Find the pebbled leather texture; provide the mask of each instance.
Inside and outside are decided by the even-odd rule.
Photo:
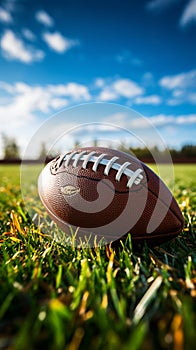
[[[92,233],[94,229],[96,235],[100,236],[104,235],[109,240],[118,239],[124,237],[130,232],[134,241],[140,242],[144,240],[158,244],[162,243],[178,235],[182,229],[184,220],[178,205],[174,198],[169,190],[159,177],[148,167],[137,159],[129,154],[108,148],[96,147],[76,148],[77,153],[84,151],[88,154],[93,151],[96,152],[95,156],[97,157],[102,154],[107,154],[104,158],[109,161],[113,157],[120,157],[116,161],[120,166],[126,162],[130,162],[128,169],[134,172],[138,169],[142,169],[141,173],[143,177],[139,184],[132,183],[131,189],[127,187],[128,178],[124,173],[117,182],[116,177],[117,170],[110,168],[108,175],[104,175],[105,165],[99,164],[95,172],[93,169],[94,162],[89,161],[85,169],[82,168],[83,160],[79,161],[75,167],[73,165],[73,160],[70,160],[69,165],[65,166],[64,156],[58,157],[47,164],[40,175],[38,185],[39,194],[42,201],[51,218],[64,230],[68,232],[68,226],[71,225],[75,228],[80,227],[81,235]],[[116,223],[115,229],[111,233],[112,223]]]

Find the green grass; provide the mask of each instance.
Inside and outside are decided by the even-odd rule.
[[[97,349],[126,350],[172,349],[174,350],[193,349],[196,341],[195,325],[196,319],[195,292],[196,278],[195,198],[196,180],[196,165],[176,165],[174,194],[183,212],[185,219],[185,229],[179,237],[159,247],[150,248],[145,245],[133,249],[130,236],[116,248],[106,247],[85,248],[77,249],[74,245],[63,247],[41,233],[40,227],[35,227],[29,218],[21,196],[20,187],[19,168],[15,166],[0,166],[0,328],[0,349],[23,350],[39,349],[58,350]],[[29,195],[30,204],[43,220],[46,213],[39,206],[35,206],[36,201],[35,188],[31,188]],[[165,178],[166,183],[170,186],[170,178]],[[167,167],[163,165],[166,174],[167,176]]]

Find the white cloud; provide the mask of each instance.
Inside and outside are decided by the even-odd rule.
[[[171,106],[175,106],[180,105],[184,103],[188,103],[194,105],[196,105],[196,93],[189,93],[182,91],[182,92],[179,96],[175,97],[175,96],[170,98],[167,100],[167,104]]]
[[[18,0],[5,0],[3,1],[4,7],[5,9],[10,12],[15,10]]]
[[[104,119],[104,122],[114,124],[121,128],[127,128],[131,130],[138,129],[148,129],[153,127],[151,126],[157,127],[161,127],[171,125],[177,126],[178,125],[186,125],[195,124],[196,122],[196,114],[178,115],[174,115],[160,114],[149,117],[144,117],[140,116],[140,115],[135,117],[131,115],[123,113],[116,113],[116,114],[108,117]]]
[[[69,101],[67,99],[63,98],[53,98],[51,101],[51,107],[56,110],[60,108],[62,108],[66,107],[69,103]]]
[[[52,17],[46,12],[43,10],[41,10],[37,12],[35,17],[37,21],[44,25],[48,27],[52,27],[54,25],[54,21]]]
[[[190,24],[191,23],[196,22],[196,0],[190,0],[185,7],[185,8],[181,17],[180,22],[180,26],[184,27]]]
[[[178,117],[176,117],[172,115],[158,114],[160,115],[156,115],[149,118],[149,119],[154,126],[158,127],[167,125],[172,124],[176,124],[177,122]]]
[[[142,63],[141,59],[140,59],[131,53],[131,51],[127,50],[123,50],[123,51],[119,53],[116,57],[116,61],[121,64],[127,63],[130,64],[137,66],[140,66]]]
[[[162,101],[161,97],[157,95],[152,95],[148,96],[140,96],[136,97],[136,100],[135,98],[134,103],[139,104],[144,104],[159,105]]]
[[[143,89],[136,83],[135,82],[128,79],[120,79],[116,81],[115,81],[113,85],[114,90],[120,95],[124,97],[131,98],[142,93],[143,93]]]
[[[9,95],[11,95],[9,103],[5,106],[1,107],[4,109],[5,115],[16,118],[18,117],[29,116],[37,112],[45,113],[51,113],[61,107],[64,107],[69,104],[73,101],[86,101],[90,99],[90,94],[87,87],[83,85],[75,83],[70,83],[63,85],[47,85],[43,86],[39,85],[33,86],[27,84],[23,82],[17,82],[14,84],[9,84],[5,82],[0,82],[0,89],[7,93]],[[3,115],[3,109],[2,112]]]
[[[6,30],[1,39],[0,44],[4,57],[11,60],[17,60],[27,64],[36,61],[41,61],[44,57],[44,52],[40,50],[35,49],[31,46],[27,46],[20,38],[16,36],[14,32],[10,30]]]
[[[63,85],[38,85],[32,86],[22,82],[17,82],[13,84],[9,84],[3,81],[0,81],[0,88],[5,96],[4,103],[0,105],[0,114],[1,118],[0,129],[0,134],[3,132],[10,136],[16,137],[22,149],[26,146],[34,132],[39,128],[43,117],[48,117],[73,103],[82,102],[86,102],[91,98],[88,89],[85,85],[74,83],[74,82]],[[65,121],[66,126],[73,121]],[[59,134],[63,130],[62,125]],[[47,138],[47,134],[43,136]]]
[[[80,43],[76,40],[72,40],[65,37],[61,34],[62,33],[56,32],[52,33],[46,32],[43,34],[43,38],[44,40],[51,49],[59,53],[63,53],[70,49],[71,48],[79,44]]]
[[[194,93],[190,93],[188,97],[189,102],[193,104],[196,104],[196,92],[192,92]]]
[[[0,89],[8,93],[9,94],[15,93],[14,92],[14,90],[13,85],[10,84],[6,82],[2,81],[0,81]]]
[[[139,115],[131,113],[127,111],[126,113],[118,113],[111,115],[103,120],[107,123],[111,123],[117,127],[117,128],[122,129],[122,134],[118,136],[118,140],[126,143],[126,132],[128,132],[128,138],[127,143],[129,146],[132,145],[138,146],[138,142],[140,147],[147,146],[159,146],[161,149],[166,147],[166,143],[172,145],[172,147],[180,146],[184,142],[194,142],[194,126],[196,122],[196,114],[178,115],[174,115],[160,114],[145,118]],[[191,127],[187,128],[188,124]]]
[[[96,86],[94,87],[101,88],[105,85],[105,80],[102,78],[99,78],[95,79],[94,85]]]
[[[121,111],[116,113],[115,113],[104,118],[104,122],[107,123],[111,123],[115,125],[119,125],[118,126],[123,128],[126,127],[127,122],[128,118],[127,113]]]
[[[51,85],[48,86],[48,91],[53,94],[59,96],[65,96],[70,98],[75,101],[89,101],[91,98],[88,88],[84,85],[72,82],[71,82],[67,84]]]
[[[168,105],[175,106],[184,103],[196,104],[196,96],[195,92],[196,84],[196,70],[192,70],[192,71],[171,76],[166,76],[161,79],[160,79],[159,83],[161,87],[165,88],[167,90],[171,91],[172,95],[169,97],[167,101]]]
[[[196,114],[180,115],[176,116],[172,115],[159,114],[161,115],[156,115],[149,118],[153,125],[157,127],[171,125],[169,124],[176,125],[180,125],[195,124],[196,122]]]
[[[153,95],[145,96],[142,88],[130,79],[116,79],[114,80],[101,78],[89,87],[83,84],[72,82],[64,84],[36,85],[33,86],[21,81],[10,84],[0,80],[0,91],[2,89],[0,111],[1,120],[0,127],[0,133],[4,132],[9,136],[14,136],[18,139],[23,146],[29,139],[32,134],[39,126],[41,120],[68,106],[83,102],[92,101],[92,95],[99,94],[111,101],[111,99],[119,99],[123,97],[131,100],[131,102],[155,105],[161,102],[161,97],[157,95]],[[114,113],[111,118],[107,118],[107,113],[100,118],[99,122],[111,123],[116,125],[120,128],[134,131],[143,130],[147,138],[152,139],[149,135],[151,129],[155,128],[159,128],[165,132],[167,127],[172,127],[182,131],[186,125],[192,125],[196,123],[196,114],[178,115],[179,116],[162,114],[156,115],[148,118],[137,117],[137,113],[133,114],[125,113]],[[174,99],[182,100],[182,91],[174,87],[171,91]],[[100,135],[107,130],[114,133],[113,126],[109,129],[101,126],[99,129]],[[87,116],[81,114],[81,122],[87,122]],[[196,95],[192,91],[192,99],[196,99]],[[115,137],[120,140],[118,136]],[[66,122],[72,122],[71,120]],[[89,126],[89,132],[91,131]]]
[[[148,10],[153,11],[161,11],[166,8],[169,7],[178,1],[179,0],[152,0],[148,2],[146,6]]]
[[[12,15],[5,9],[1,7],[0,8],[0,22],[9,23],[11,23],[13,20]]]
[[[28,28],[24,28],[22,31],[23,35],[27,40],[31,41],[35,41],[36,37],[34,33],[30,30]]]
[[[192,114],[190,115],[183,115],[178,117],[176,122],[178,123],[176,124],[186,124],[184,125],[191,124],[196,124],[196,114]]]
[[[104,101],[110,101],[118,99],[119,96],[118,95],[113,89],[112,87],[107,87],[103,89],[103,92],[102,90],[99,96],[99,100]]]
[[[143,74],[142,79],[142,85],[146,87],[148,86],[152,86],[155,85],[154,77],[152,73],[151,72],[147,72]]]
[[[178,89],[186,88],[191,87],[196,87],[196,70],[192,70],[190,71],[185,73],[181,73],[176,75],[170,76],[166,76],[162,78],[159,82],[160,86],[161,86],[167,89],[172,90],[177,88]]]
[[[103,101],[107,101],[116,100],[120,98],[120,97],[127,98],[132,98],[143,93],[143,89],[135,82],[131,80],[127,79],[118,79],[110,83],[106,83],[104,86],[102,81],[103,88],[101,92],[100,91],[99,99]]]
[[[196,124],[196,114],[178,115],[177,116],[169,114],[159,114],[146,118],[139,116],[136,118],[130,118],[129,115],[122,114],[118,113],[118,114],[114,115],[109,118],[105,119],[105,122],[110,122],[122,128],[130,128],[130,130],[139,129],[147,129],[152,127],[153,126],[158,128],[167,126],[171,125],[175,126],[186,125]]]
[[[187,0],[182,14],[180,19],[179,23],[181,27],[185,27],[190,24],[196,22],[196,0],[189,0],[188,2]],[[179,3],[177,2],[182,2],[182,0],[152,0],[147,3],[146,7],[149,11],[154,12],[162,12],[166,9],[169,8],[175,4]]]

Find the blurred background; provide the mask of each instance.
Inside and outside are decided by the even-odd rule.
[[[34,156],[39,158],[48,152],[47,135],[47,120],[65,109],[85,103],[91,106],[86,114],[82,106],[83,113],[72,113],[72,120],[69,113],[64,114],[63,132],[81,124],[88,123],[113,123],[119,128],[117,133],[113,128],[107,129],[107,138],[118,138],[123,147],[141,147],[119,133],[124,128],[131,129],[133,125],[130,121],[129,113],[118,113],[118,105],[133,109],[146,118],[156,129],[174,156],[195,160],[196,152],[196,23],[196,0],[113,0],[109,1],[71,0],[42,1],[18,0],[0,0],[0,159],[14,159],[22,157],[31,138],[44,123],[46,130]],[[95,141],[103,138],[103,134],[106,130],[101,125],[75,133],[64,146],[70,148],[81,142],[85,134]],[[110,104],[109,112],[97,116],[93,108],[94,101]],[[144,146],[160,147],[151,137],[151,143]],[[142,127],[148,133],[148,125],[143,122]]]

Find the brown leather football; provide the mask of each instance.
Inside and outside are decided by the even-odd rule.
[[[146,241],[151,244],[156,245],[172,239],[180,233],[183,227],[183,216],[174,198],[169,190],[157,175],[143,163],[129,154],[113,149],[98,147],[88,147],[77,149],[59,156],[46,165],[38,178],[38,189],[41,200],[49,215],[66,233],[70,234],[70,227],[77,231],[78,239],[91,237],[91,240],[104,238],[107,243],[123,238],[130,232],[133,242]]]

